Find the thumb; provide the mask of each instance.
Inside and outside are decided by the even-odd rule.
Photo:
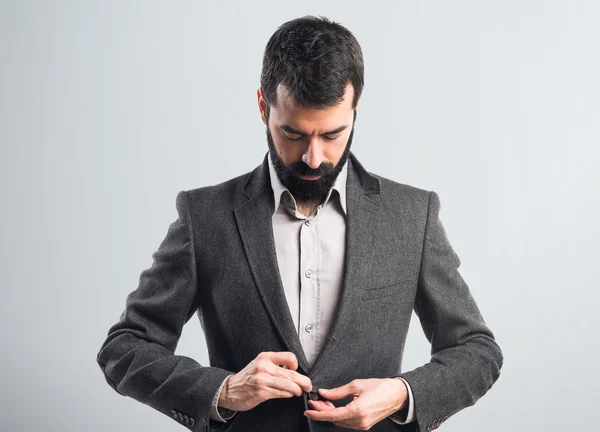
[[[322,389],[324,388],[319,389],[320,394],[324,397],[329,400],[338,400],[348,396],[356,394],[357,390],[355,385],[351,382],[336,388],[328,389]]]

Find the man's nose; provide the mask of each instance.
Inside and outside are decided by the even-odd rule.
[[[313,169],[317,169],[323,161],[323,152],[322,145],[319,141],[319,137],[312,137],[309,142],[308,146],[306,150],[302,156],[302,161],[304,162]]]

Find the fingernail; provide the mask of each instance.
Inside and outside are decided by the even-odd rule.
[[[325,389],[321,388],[321,389],[323,392],[327,392],[328,390],[329,389]]]

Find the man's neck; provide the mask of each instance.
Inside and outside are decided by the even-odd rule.
[[[301,213],[307,217],[310,217],[317,209],[321,204],[321,201],[297,201],[296,206],[297,204],[297,210]]]

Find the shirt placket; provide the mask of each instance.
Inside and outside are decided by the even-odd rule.
[[[320,305],[319,266],[319,250],[318,233],[316,227],[319,208],[313,216],[304,220],[302,226],[300,233],[300,304],[299,337],[308,360],[311,365],[313,363],[317,353],[319,334]]]

